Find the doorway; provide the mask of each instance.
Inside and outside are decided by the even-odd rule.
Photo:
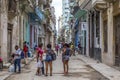
[[[120,19],[120,15],[114,17],[114,21],[115,33],[115,65],[120,67],[120,21],[119,23]]]
[[[8,59],[9,59],[12,52],[12,29],[13,25],[8,23],[8,27],[7,38],[7,45],[8,55]]]

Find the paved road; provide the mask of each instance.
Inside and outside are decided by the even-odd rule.
[[[63,74],[63,68],[60,54],[57,58],[57,60],[53,62],[53,74],[52,78],[51,76],[46,77],[42,75],[43,76],[37,76],[35,75],[36,67],[36,60],[33,61],[33,63],[32,61],[30,65],[26,66],[26,68],[22,69],[22,73],[20,74],[15,74],[11,75],[8,79],[5,80],[109,80],[107,79],[103,76],[101,75],[93,69],[90,67],[80,59],[75,57],[76,56],[72,56],[69,63],[70,68],[69,75],[65,76]]]

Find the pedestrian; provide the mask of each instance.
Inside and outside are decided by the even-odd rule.
[[[62,46],[60,42],[59,47],[59,53],[61,53],[61,50]]]
[[[79,48],[78,53],[81,54],[81,45],[79,41],[78,46],[78,50]]]
[[[17,44],[15,47],[16,52],[14,54],[14,71],[15,73],[18,65],[18,73],[21,73],[21,52],[22,52],[20,48],[19,48]]]
[[[64,75],[68,74],[69,66],[68,62],[69,62],[70,53],[70,49],[68,44],[66,42],[63,47],[62,59],[64,71]]]
[[[70,47],[71,49],[71,55],[75,56],[75,48],[73,44],[72,42]]]
[[[25,64],[29,63],[27,61],[28,53],[28,49],[27,42],[25,41],[23,46],[23,50],[25,59]]]
[[[39,57],[37,63],[37,68],[36,75],[41,75],[41,70],[43,66],[42,59],[42,57]]]
[[[47,47],[46,51],[45,49],[46,57],[45,61],[46,67],[46,76],[48,76],[48,67],[50,67],[50,76],[52,76],[52,60],[53,62],[52,57],[53,52],[54,53],[53,49],[50,48],[52,47],[51,44],[48,44]]]
[[[38,66],[40,69],[39,65],[40,67],[40,63],[42,63],[41,70],[42,68],[42,73],[44,76],[44,64],[43,55],[44,51],[42,50],[43,44],[41,44],[43,43],[39,44],[37,50],[36,49],[37,53],[36,58],[37,58],[37,62],[39,66]]]
[[[57,57],[58,55],[59,45],[57,43],[55,47],[57,53]]]

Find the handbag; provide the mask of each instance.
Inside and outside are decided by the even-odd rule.
[[[43,61],[46,60],[46,54],[43,54],[42,59]]]

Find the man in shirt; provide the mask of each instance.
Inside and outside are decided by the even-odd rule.
[[[14,54],[14,71],[15,73],[18,65],[18,73],[22,72],[21,71],[21,50],[18,46],[17,44],[15,47],[16,52]]]

